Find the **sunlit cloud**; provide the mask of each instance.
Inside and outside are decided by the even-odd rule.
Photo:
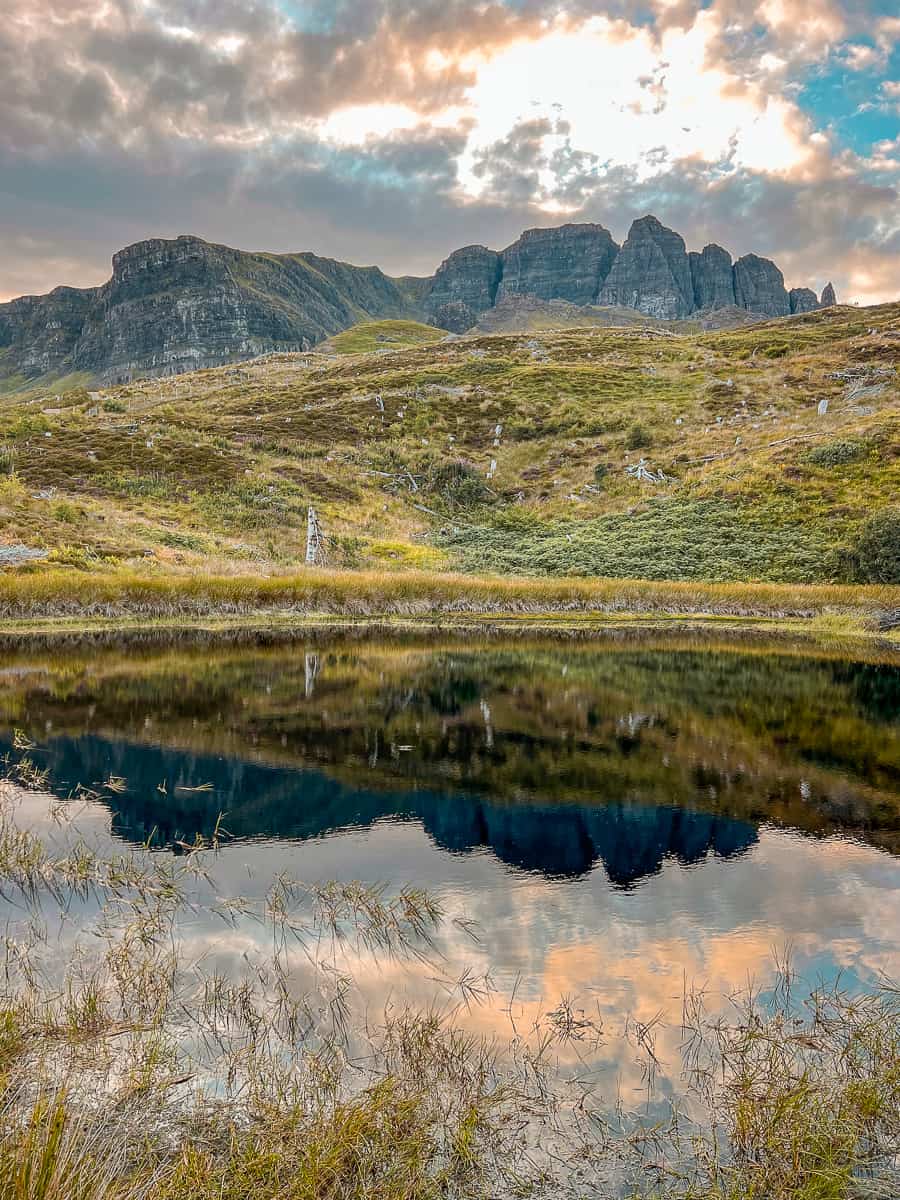
[[[774,256],[797,284],[836,282],[841,296],[889,299],[900,274],[900,164],[897,143],[900,19],[870,0],[529,0],[343,0],[341,4],[279,0],[142,0],[131,5],[83,0],[8,0],[0,33],[0,297],[104,279],[112,252],[127,241],[188,231],[235,244],[291,251],[300,246],[402,272],[428,273],[448,252],[470,240],[503,246],[529,224],[599,219],[622,238],[632,218],[649,209],[696,246],[717,239],[738,254],[753,250]]]

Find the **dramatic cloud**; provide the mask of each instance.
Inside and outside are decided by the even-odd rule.
[[[598,219],[623,238],[631,218],[651,210],[698,247],[713,238],[740,254],[752,249],[777,257],[791,284],[835,282],[842,297],[871,301],[896,295],[900,262],[900,20],[883,0],[334,0],[6,0],[0,44],[0,297],[104,279],[112,251],[141,237],[189,232],[250,248],[317,251],[406,273],[427,273],[452,249],[471,240],[503,246],[528,225]]]

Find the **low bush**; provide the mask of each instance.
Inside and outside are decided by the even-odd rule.
[[[867,456],[868,450],[867,444],[860,439],[836,439],[815,447],[808,451],[805,456],[805,461],[813,465],[827,468],[845,465],[859,460]]]
[[[900,506],[891,506],[874,513],[862,526],[856,547],[859,581],[867,583],[900,584]]]
[[[428,490],[439,497],[451,507],[465,508],[484,503],[492,498],[492,494],[481,472],[472,464],[462,460],[453,460],[438,465],[431,471],[427,481]]]
[[[626,435],[626,440],[625,444],[627,449],[632,450],[647,448],[652,445],[652,439],[648,430],[639,422],[635,422],[629,429]]]
[[[829,543],[829,531],[776,524],[759,510],[747,510],[727,501],[674,498],[650,500],[643,509],[581,521],[549,522],[530,512],[517,521],[504,512],[489,524],[469,525],[441,536],[438,543],[452,553],[460,567],[466,571],[520,574],[574,575],[663,580],[734,581],[772,579],[785,582],[810,582],[821,578]]]
[[[159,544],[174,549],[181,549],[199,553],[207,553],[208,547],[204,539],[198,536],[174,530],[163,532],[159,538]]]
[[[62,501],[53,506],[52,513],[54,519],[62,523],[69,524],[74,524],[78,520],[79,512],[75,505],[67,501]]]
[[[144,474],[133,474],[124,472],[107,472],[97,477],[97,486],[114,495],[125,497],[162,500],[174,498],[177,488],[175,482],[162,472],[154,471]]]

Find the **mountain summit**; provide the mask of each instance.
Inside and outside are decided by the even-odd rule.
[[[621,248],[601,224],[573,224],[527,231],[503,252],[472,244],[449,255],[432,278],[390,278],[376,267],[362,268],[308,253],[282,255],[239,251],[191,236],[142,241],[114,255],[112,279],[97,289],[58,288],[44,297],[23,297],[0,306],[0,388],[24,387],[37,380],[77,374],[104,382],[125,382],[137,376],[172,374],[248,358],[276,350],[305,350],[360,321],[373,318],[420,318],[456,334],[469,330],[489,309],[523,300],[627,308],[654,319],[681,320],[699,312],[736,308],[765,317],[787,316],[820,307],[809,288],[786,290],[782,273],[772,261],[750,253],[734,262],[724,248],[708,244],[701,253],[687,251],[683,238],[649,214],[635,221]],[[820,305],[836,303],[830,283]]]

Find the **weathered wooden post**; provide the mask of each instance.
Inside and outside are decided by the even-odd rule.
[[[308,509],[306,564],[311,566],[317,564],[322,548],[323,538],[320,523],[315,509],[311,504]]]

